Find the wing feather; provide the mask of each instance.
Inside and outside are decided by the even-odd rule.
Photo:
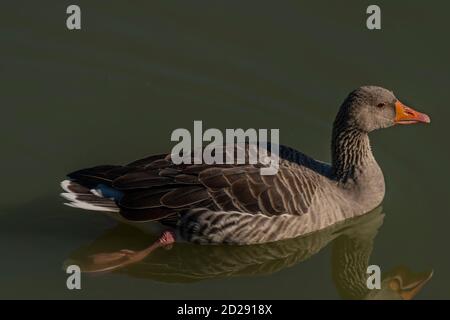
[[[323,165],[319,169],[315,168],[319,163],[299,153],[295,153],[292,149],[282,149],[281,155],[290,159],[281,159],[278,173],[274,175],[260,175],[260,165],[251,165],[247,164],[237,165],[226,164],[216,165],[198,164],[184,165],[175,165],[167,154],[154,155],[133,162],[125,166],[101,166],[78,171],[71,176],[85,181],[87,186],[101,183],[105,183],[121,191],[123,195],[117,202],[123,217],[130,220],[137,221],[168,219],[176,220],[178,216],[187,210],[194,208],[208,208],[213,211],[238,211],[254,214],[274,215],[287,214],[299,215],[307,213],[319,185],[320,175],[328,169]]]

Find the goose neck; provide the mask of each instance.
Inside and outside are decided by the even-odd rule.
[[[368,134],[354,126],[348,125],[335,125],[332,138],[332,164],[334,176],[339,180],[345,182],[349,179],[355,180],[359,174],[361,174],[367,166],[373,165],[375,162],[371,149]]]

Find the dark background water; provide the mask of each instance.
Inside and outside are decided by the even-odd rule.
[[[349,91],[364,84],[377,84],[393,90],[402,101],[430,115],[433,124],[391,128],[372,134],[374,153],[385,174],[387,192],[383,206],[386,217],[375,241],[371,262],[386,270],[402,263],[415,270],[434,269],[434,275],[418,298],[450,298],[449,217],[448,184],[450,176],[448,142],[449,63],[450,49],[447,18],[450,4],[443,1],[377,1],[382,10],[382,31],[368,31],[365,26],[367,1],[221,1],[75,1],[82,9],[82,31],[68,31],[65,24],[68,1],[11,1],[0,4],[0,57],[1,153],[2,175],[0,209],[0,298],[339,298],[331,278],[329,247],[307,260],[269,275],[214,279],[187,284],[168,283],[116,274],[82,278],[82,290],[75,292],[66,290],[63,263],[74,250],[91,242],[116,223],[99,214],[65,207],[59,197],[59,183],[66,173],[75,169],[105,163],[124,163],[146,155],[171,150],[170,134],[176,128],[193,129],[193,120],[202,120],[207,128],[279,128],[281,143],[294,147],[318,159],[329,161],[330,126],[341,102]]]

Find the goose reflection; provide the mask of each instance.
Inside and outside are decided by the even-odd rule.
[[[292,266],[309,258],[328,245],[332,245],[332,275],[337,291],[343,299],[412,299],[432,277],[432,272],[414,273],[405,266],[399,266],[382,275],[381,289],[368,290],[367,285],[367,271],[375,237],[383,222],[384,215],[380,206],[368,214],[349,220],[326,229],[303,237],[264,244],[243,246],[203,246],[177,242],[173,247],[157,249],[146,246],[157,238],[147,232],[125,224],[120,224],[109,230],[89,245],[80,248],[72,253],[66,264],[78,264],[83,272],[94,273],[113,272],[139,278],[146,278],[158,281],[180,283],[239,276],[267,275]]]

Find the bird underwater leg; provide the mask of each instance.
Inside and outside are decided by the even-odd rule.
[[[141,261],[144,259],[155,250],[161,247],[166,249],[170,249],[176,240],[174,231],[164,231],[157,241],[156,241],[146,248],[142,250],[137,251],[126,249],[119,250],[114,252],[93,254],[89,258],[89,263],[82,270],[83,272],[90,273],[100,273],[113,271],[124,267]]]

